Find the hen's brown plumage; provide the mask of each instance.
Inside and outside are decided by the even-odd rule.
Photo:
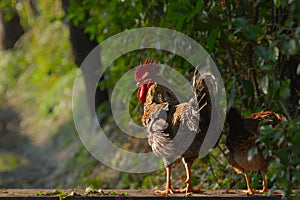
[[[199,156],[199,152],[208,128],[209,126],[211,114],[211,102],[209,92],[203,77],[198,77],[195,72],[193,83],[193,93],[191,99],[187,102],[179,104],[178,100],[171,90],[166,87],[159,84],[155,83],[149,88],[144,106],[144,113],[142,119],[142,123],[147,129],[149,135],[148,140],[149,144],[156,155],[162,158],[165,166],[167,175],[166,187],[164,191],[157,191],[164,194],[176,192],[186,192],[186,193],[194,191],[190,182],[190,172],[193,161]],[[182,190],[172,190],[170,181],[171,165],[179,159],[182,159],[186,169],[187,177],[186,181],[183,183],[187,184],[186,188]],[[157,78],[152,77],[152,81]]]
[[[257,137],[260,133],[258,129],[261,122],[264,124],[270,124],[274,126],[280,122],[285,119],[282,115],[269,111],[255,113],[250,115],[248,118],[243,118],[238,110],[234,108],[230,108],[227,117],[227,121],[229,124],[229,134],[226,140],[226,145],[229,149],[228,160],[229,163],[237,173],[241,173],[245,175],[247,186],[247,193],[250,194],[257,191],[251,189],[249,178],[247,173],[251,171],[260,171],[263,178],[263,188],[262,192],[267,192],[267,184],[265,176],[268,170],[268,160],[264,158],[256,142]],[[248,151],[255,147],[258,149],[257,153],[251,157],[248,156]]]

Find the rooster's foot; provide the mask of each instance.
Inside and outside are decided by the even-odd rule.
[[[269,192],[269,190],[265,188],[261,190],[260,189],[259,193],[265,193]]]
[[[166,188],[165,190],[155,190],[155,194],[156,193],[163,195],[174,194],[174,190],[170,188]]]
[[[184,182],[186,183],[184,184],[187,184],[186,188],[182,189],[174,190],[175,193],[187,193],[185,194],[192,193],[199,193],[201,190],[201,188],[192,188],[192,185],[189,183]]]

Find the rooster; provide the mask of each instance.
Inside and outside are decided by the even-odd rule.
[[[200,189],[193,189],[191,182],[191,167],[194,161],[199,155],[199,151],[209,126],[211,115],[211,101],[208,89],[203,77],[197,75],[195,69],[192,86],[192,96],[188,102],[180,103],[170,88],[167,82],[165,82],[157,74],[159,69],[157,63],[151,63],[150,59],[147,59],[144,64],[136,68],[135,79],[139,86],[138,93],[138,100],[144,104],[144,112],[142,118],[142,124],[146,127],[148,134],[148,142],[155,154],[159,157],[163,159],[164,166],[166,170],[166,185],[165,190],[156,190],[157,193],[164,194],[197,192]],[[181,159],[185,167],[187,177],[184,183],[187,186],[183,189],[172,189],[170,176],[173,163]]]
[[[259,193],[263,193],[268,191],[267,187],[266,174],[268,170],[268,158],[264,158],[258,144],[256,140],[260,133],[258,128],[260,124],[269,124],[274,126],[285,119],[282,115],[269,111],[260,112],[252,114],[247,118],[243,118],[238,110],[234,108],[230,108],[227,117],[227,121],[229,124],[229,134],[226,140],[226,145],[229,149],[228,160],[229,163],[237,173],[246,175],[245,176],[247,187],[247,194]],[[261,175],[263,179],[263,187],[262,191],[258,191],[251,189],[250,181],[248,175],[249,171],[260,171]],[[251,157],[248,156],[248,152],[253,148],[257,148],[257,153]]]

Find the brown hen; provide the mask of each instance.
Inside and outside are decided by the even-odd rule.
[[[211,102],[208,89],[203,78],[194,74],[193,85],[193,94],[189,101],[184,103],[179,103],[173,92],[167,87],[168,83],[161,80],[157,83],[160,77],[156,76],[155,70],[156,66],[147,59],[145,64],[138,67],[136,74],[136,80],[140,87],[138,91],[138,97],[141,102],[144,102],[144,113],[142,117],[142,123],[147,129],[148,135],[148,142],[151,146],[154,154],[162,158],[166,171],[166,186],[164,191],[158,190],[156,192],[163,194],[182,192],[188,193],[198,191],[193,189],[190,181],[191,167],[195,159],[199,156],[199,152],[210,123],[211,109]],[[171,172],[172,164],[181,159],[185,166],[187,177],[185,181],[186,187],[181,190],[173,190],[171,187]]]
[[[228,160],[229,163],[237,173],[246,175],[245,176],[247,187],[247,194],[252,194],[258,192],[267,192],[267,187],[266,174],[268,170],[268,159],[264,158],[258,144],[256,140],[260,133],[258,128],[261,123],[266,124],[276,125],[285,118],[281,115],[270,111],[260,112],[252,114],[247,118],[243,118],[238,110],[234,108],[230,108],[227,117],[227,121],[229,124],[229,134],[226,140],[226,145],[229,149]],[[263,179],[263,187],[262,191],[258,191],[251,189],[250,181],[248,175],[249,171],[260,171]],[[252,156],[248,156],[251,149],[257,147],[257,153]]]

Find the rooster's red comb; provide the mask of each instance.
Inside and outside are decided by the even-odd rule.
[[[147,58],[144,63],[143,65],[141,61],[140,64],[140,66],[136,68],[135,79],[136,82],[138,83],[145,79],[148,75],[153,75],[158,73],[159,69],[158,66],[157,68],[158,62],[156,61],[153,63],[150,62],[152,61],[148,58]]]

